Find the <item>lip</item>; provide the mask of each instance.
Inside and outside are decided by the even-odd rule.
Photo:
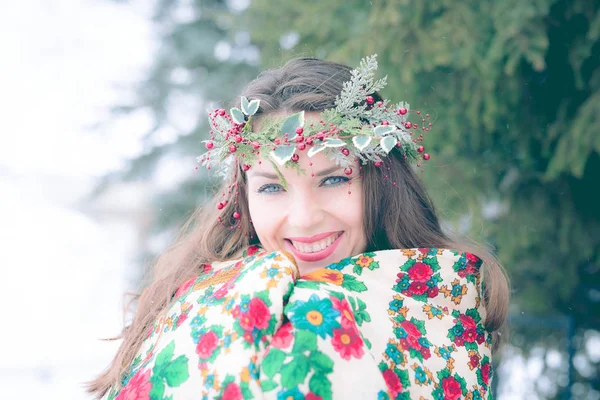
[[[325,259],[331,255],[335,250],[340,242],[340,239],[343,237],[344,233],[343,231],[338,238],[328,247],[320,251],[312,253],[304,253],[295,248],[289,240],[285,240],[286,245],[289,251],[298,259],[305,262],[316,262]],[[324,238],[337,232],[332,232],[330,233],[317,235],[309,238],[313,240],[311,242],[307,241],[298,240],[299,242],[310,243],[320,239],[313,239],[313,238],[321,236]],[[293,240],[297,240],[297,238],[289,238]]]
[[[326,238],[331,235],[339,233],[341,231],[334,231],[330,232],[326,232],[322,233],[309,237],[293,237],[285,238],[294,241],[305,243],[311,243],[319,241]]]

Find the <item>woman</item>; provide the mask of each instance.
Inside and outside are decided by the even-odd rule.
[[[109,399],[266,398],[400,398],[486,398],[490,397],[491,355],[508,307],[508,285],[502,268],[492,255],[477,246],[454,242],[442,230],[432,204],[411,166],[430,159],[420,142],[431,124],[417,111],[417,123],[409,122],[407,104],[391,105],[377,94],[386,80],[375,81],[376,59],[368,56],[355,71],[343,65],[309,58],[292,60],[280,69],[264,72],[247,87],[237,108],[210,113],[212,131],[201,163],[223,174],[226,180],[219,195],[184,227],[182,237],[156,262],[150,284],[139,297],[134,322],[122,331],[123,342],[109,369],[89,385],[90,392]]]

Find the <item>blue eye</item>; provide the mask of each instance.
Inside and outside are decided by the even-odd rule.
[[[282,186],[278,184],[266,184],[262,186],[256,191],[259,193],[273,194],[283,190]]]
[[[337,186],[347,182],[350,180],[348,177],[338,176],[331,176],[333,177],[328,177],[324,179],[323,178],[322,185],[325,186]]]

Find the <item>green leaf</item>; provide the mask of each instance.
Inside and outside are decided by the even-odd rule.
[[[367,290],[367,289],[366,285],[362,282],[358,281],[354,276],[346,274],[344,274],[344,281],[343,279],[342,287],[355,292],[363,292]]]
[[[251,116],[255,114],[258,111],[260,103],[260,100],[256,99],[249,102],[247,110],[247,115]]]
[[[304,111],[293,114],[286,118],[283,123],[281,127],[281,132],[282,136],[288,133],[288,139],[291,140],[296,134],[296,128],[304,126],[304,122],[305,120],[304,115]]]
[[[166,347],[159,352],[156,358],[154,367],[153,368],[153,372],[155,373],[161,369],[165,365],[170,361],[174,354],[175,342],[171,341]]]
[[[270,153],[271,157],[281,166],[291,159],[296,149],[294,146],[284,145],[285,146],[280,146]]]
[[[309,361],[307,357],[303,355],[298,355],[289,362],[290,363],[284,365],[281,369],[281,383],[284,389],[289,389],[293,388],[297,386],[301,383],[303,383],[309,371],[310,367]]]
[[[334,362],[328,356],[321,352],[317,350],[310,353],[309,358],[310,363],[313,369],[320,373],[327,374],[333,372],[333,368]]]
[[[154,376],[151,380],[152,384],[152,388],[149,394],[150,400],[163,400],[164,393],[165,389],[165,385],[163,379],[161,378],[156,378],[155,380]]]
[[[397,143],[397,139],[393,136],[387,136],[381,140],[380,144],[382,149],[387,153],[389,153],[394,147]]]
[[[262,365],[262,369],[265,375],[271,378],[279,371],[285,359],[286,355],[283,351],[273,347],[270,347],[269,351],[263,360]]]
[[[346,144],[347,143],[340,139],[327,138],[324,142],[323,146],[328,147],[335,148],[345,146]]]
[[[362,270],[363,268],[358,265],[355,264],[353,268],[353,272],[358,275],[361,275],[362,274]]]
[[[360,136],[355,136],[352,140],[355,147],[360,151],[364,150],[369,145],[372,140],[372,137],[367,135],[358,135]]]
[[[381,125],[379,126],[378,126],[373,129],[375,134],[378,136],[384,136],[396,131],[396,127],[391,125]]]
[[[326,148],[325,146],[320,145],[318,146],[314,146],[309,149],[307,153],[309,158],[311,158],[316,154],[320,152]]]
[[[236,107],[230,109],[230,113],[234,122],[238,124],[245,122],[245,120],[243,112],[238,108],[234,108]]]
[[[275,381],[271,380],[262,380],[262,378],[260,382],[261,388],[264,392],[266,392],[270,391],[280,386]]]
[[[241,109],[244,114],[248,115],[247,109],[248,107],[248,99],[244,96],[242,96],[241,99]]]
[[[332,398],[332,394],[331,383],[325,375],[315,373],[311,378],[309,382],[309,387],[310,391],[319,396],[324,400]]]
[[[316,350],[317,346],[317,337],[315,333],[308,331],[298,331],[295,336],[295,339],[292,352],[298,354],[308,351],[312,351]]]
[[[165,379],[168,386],[172,387],[176,387],[180,385],[184,382],[189,378],[188,365],[188,359],[185,355],[181,355],[167,365],[162,369],[162,375]]]

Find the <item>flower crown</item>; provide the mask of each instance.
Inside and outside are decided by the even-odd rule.
[[[318,122],[306,124],[304,111],[293,114],[285,118],[261,117],[261,132],[254,132],[250,122],[259,109],[260,101],[241,97],[241,108],[231,108],[228,114],[225,109],[217,109],[208,114],[211,127],[210,140],[204,141],[207,152],[198,158],[198,162],[210,169],[216,169],[219,174],[225,175],[235,162],[247,172],[263,154],[272,164],[283,181],[278,165],[299,169],[297,161],[304,150],[309,158],[322,151],[350,174],[357,159],[362,165],[372,161],[376,166],[381,166],[386,156],[396,147],[410,163],[416,163],[418,167],[422,161],[430,158],[419,143],[423,138],[423,133],[429,130],[432,124],[428,122],[429,114],[421,117],[421,124],[408,122],[409,105],[403,102],[394,105],[385,100],[376,102],[372,94],[382,89],[387,83],[387,76],[375,81],[377,67],[376,54],[362,59],[359,67],[351,71],[352,78],[343,84],[343,90],[336,99],[334,108],[322,111]],[[412,134],[421,129],[417,138]]]

